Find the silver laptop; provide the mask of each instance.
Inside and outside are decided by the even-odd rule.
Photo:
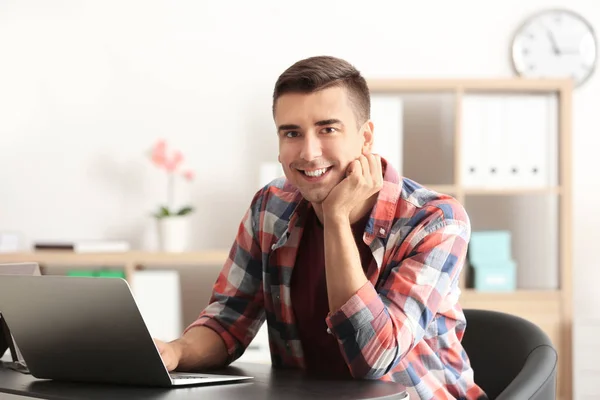
[[[3,366],[25,373],[28,373],[28,369],[21,353],[4,319],[0,309],[0,357],[9,349],[12,357],[12,362],[5,361],[1,362]],[[0,264],[0,275],[20,275],[41,276],[41,272],[38,263],[34,262],[19,262],[17,263],[6,263]]]
[[[185,385],[210,384],[249,380],[253,377],[173,372],[168,372],[142,317],[127,282],[120,278],[0,275],[0,309],[20,349],[31,375],[37,378],[79,382],[94,382],[166,387]]]

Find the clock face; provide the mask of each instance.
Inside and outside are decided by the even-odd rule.
[[[512,48],[512,56],[515,69],[521,76],[536,78],[573,78],[575,85],[579,85],[588,79],[594,71],[597,58],[597,46],[594,31],[588,22],[575,13],[567,10],[548,10],[534,16],[527,20],[517,32],[514,38]]]

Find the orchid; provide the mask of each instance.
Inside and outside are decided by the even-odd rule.
[[[152,215],[159,219],[174,216],[181,216],[189,214],[193,211],[193,207],[188,205],[182,207],[178,210],[174,209],[174,186],[176,177],[182,177],[189,182],[193,181],[195,175],[192,170],[182,168],[184,157],[181,151],[177,150],[168,151],[166,140],[161,139],[156,142],[152,148],[150,154],[151,162],[158,168],[164,170],[167,174],[167,204],[160,206],[158,211]]]

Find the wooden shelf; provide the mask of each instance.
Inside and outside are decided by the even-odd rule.
[[[562,188],[558,186],[556,187],[534,188],[521,187],[491,188],[462,187],[458,185],[448,184],[449,185],[437,184],[423,184],[423,186],[438,193],[451,194],[456,194],[461,193],[465,195],[479,195],[483,196],[490,195],[499,196],[520,195],[562,195]]]
[[[135,269],[159,267],[165,268],[188,265],[192,266],[223,265],[228,256],[228,252],[217,250],[213,251],[177,253],[153,252],[146,252],[138,251],[118,253],[77,253],[66,251],[44,251],[13,253],[0,253],[0,263],[27,262],[36,262],[42,266],[58,266],[84,268],[99,267],[118,267],[123,268],[126,280],[131,283]]]
[[[462,193],[466,195],[496,195],[504,196],[511,195],[561,195],[562,191],[561,187],[532,188],[522,187],[524,188],[466,188],[462,189]]]
[[[223,264],[228,256],[228,252],[217,250],[212,251],[177,253],[153,252],[146,252],[138,251],[119,253],[75,253],[67,251],[44,251],[13,253],[0,253],[0,263],[13,262],[36,262],[49,265],[54,264],[58,264],[67,266],[72,265],[83,266],[95,266],[99,265],[110,266],[141,265],[150,267],[153,265],[216,265]]]
[[[427,185],[429,184],[425,184],[421,186],[423,186],[428,189],[439,193],[446,194],[453,194],[457,192],[458,188],[456,185],[439,185],[435,184]]]
[[[368,80],[368,85],[371,92],[386,93],[409,92],[437,92],[460,91],[503,92],[554,92],[558,90],[569,90],[572,86],[572,82],[568,79],[525,79],[515,78],[480,79],[389,79],[382,78]]]
[[[490,292],[480,291],[473,289],[462,289],[461,302],[480,301],[507,301],[507,300],[519,302],[538,301],[559,301],[561,297],[561,290],[521,290],[502,292]]]
[[[228,256],[228,252],[219,250],[183,253],[171,253],[135,251],[122,253],[75,253],[67,251],[41,251],[17,253],[0,253],[0,263],[23,262],[36,262],[42,265],[53,265],[87,267],[100,266],[109,266],[131,268],[135,268],[139,266],[150,267],[154,266],[209,265],[223,265]]]

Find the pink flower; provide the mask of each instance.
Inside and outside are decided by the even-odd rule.
[[[185,171],[184,171],[183,175],[186,180],[191,181],[194,179],[195,175],[193,171],[191,170],[187,170]]]
[[[166,205],[162,205],[159,212],[154,215],[158,218],[162,218],[173,215],[185,215],[193,210],[190,206],[185,206],[178,211],[173,209],[174,205],[175,195],[174,191],[175,187],[175,179],[182,177],[189,182],[193,181],[195,174],[191,169],[179,170],[184,160],[184,156],[180,150],[167,151],[167,144],[165,140],[158,140],[152,147],[149,156],[152,163],[157,167],[166,171],[167,175],[167,200]]]
[[[161,167],[165,166],[166,158],[166,141],[162,140],[157,141],[152,150],[151,159],[154,164],[158,167]]]
[[[165,160],[164,166],[168,172],[174,172],[183,161],[183,155],[180,150],[175,150],[173,154],[172,158]]]

